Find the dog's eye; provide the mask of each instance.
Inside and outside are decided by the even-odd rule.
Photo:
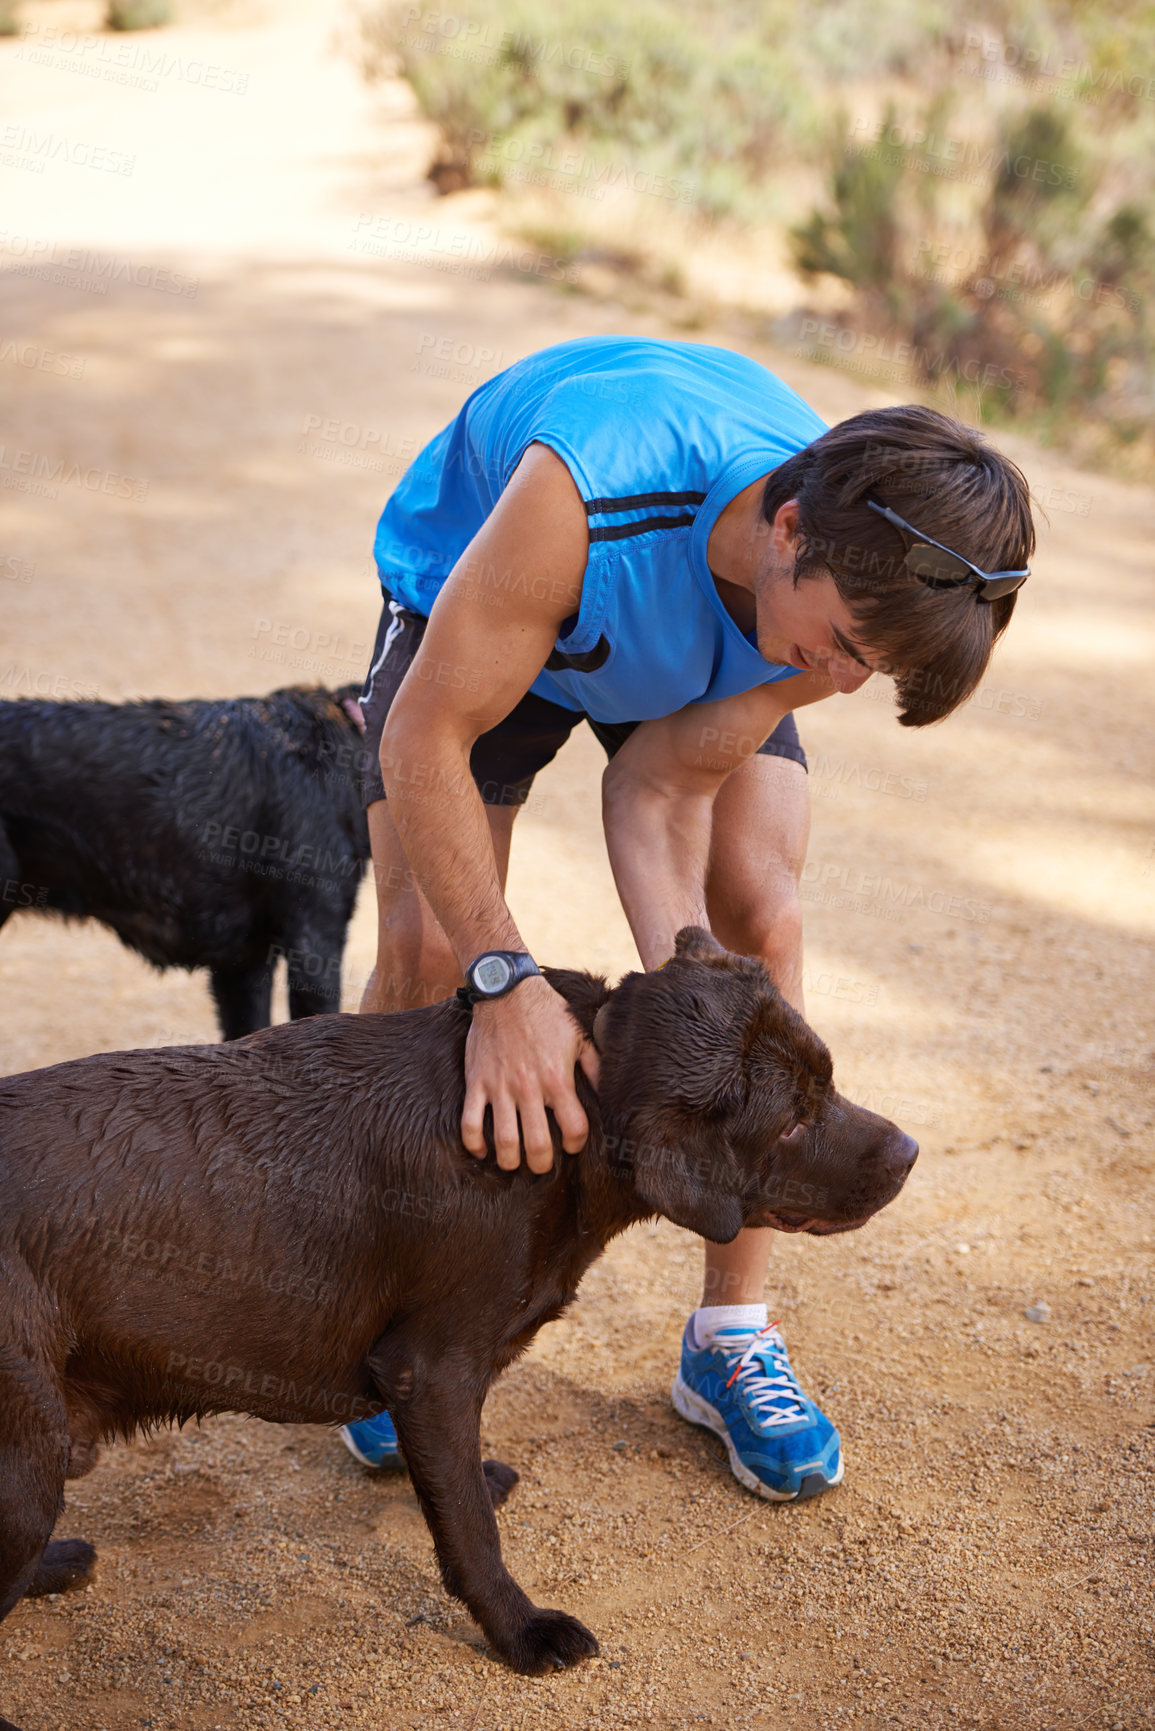
[[[779,1140],[784,1141],[796,1139],[800,1140],[807,1126],[807,1121],[800,1119],[795,1121],[781,1133]]]

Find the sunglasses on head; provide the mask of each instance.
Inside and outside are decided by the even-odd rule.
[[[903,563],[910,573],[932,588],[945,588],[970,585],[979,600],[990,602],[1016,591],[1030,574],[1028,569],[985,572],[961,555],[933,540],[888,507],[866,498],[865,503],[889,522],[902,535],[908,549]]]

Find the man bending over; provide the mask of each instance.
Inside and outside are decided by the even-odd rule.
[[[379,904],[379,951],[362,1009],[389,1012],[444,997],[465,982],[473,1005],[461,1139],[480,1158],[488,1107],[500,1166],[551,1167],[550,1112],[570,1153],[582,1147],[588,1126],[574,1088],[577,1064],[596,1086],[596,1054],[530,958],[504,896],[513,823],[537,773],[583,719],[604,747],[603,824],[617,889],[645,969],[663,964],[682,925],[707,926],[727,949],[762,959],[786,998],[802,1013],[802,928],[798,891],[810,828],[806,768],[792,712],[861,686],[874,671],[894,679],[904,727],[941,720],[973,693],[1011,616],[1034,541],[1027,486],[1019,470],[968,428],[918,405],[864,412],[829,430],[797,395],[753,360],[712,346],[605,336],[568,342],[531,355],[483,385],[405,473],[380,519],[375,552],[386,604],[362,701],[375,764],[364,785]],[[673,1397],[678,1412],[722,1436],[736,1477],[758,1495],[786,1500],[815,1495],[842,1479],[838,1430],[802,1392],[763,1299],[772,1232],[747,1228],[729,1245],[706,1244],[702,1306],[689,1317]],[[342,1432],[357,1458],[376,1466],[398,1458],[393,1424],[385,1413]]]

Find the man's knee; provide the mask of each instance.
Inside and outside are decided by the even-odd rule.
[[[417,892],[417,882],[411,868],[405,863],[400,863],[395,859],[378,860],[374,858],[371,866],[379,908],[386,909]]]
[[[375,966],[364,993],[362,1011],[383,1013],[421,1007],[443,1000],[460,984],[456,959],[438,922],[414,888],[398,884],[393,890],[379,881],[377,950]]]
[[[773,978],[781,984],[789,983],[799,971],[802,948],[803,920],[797,882],[788,874],[757,900],[732,910],[732,929],[726,936],[727,947],[738,953],[757,957],[766,965]]]
[[[456,988],[452,977],[438,966],[422,966],[407,969],[379,959],[371,974],[362,998],[361,1011],[371,1013],[390,1013],[425,1007],[440,1002],[451,995]]]
[[[373,999],[394,1009],[415,1008],[438,1002],[451,994],[460,982],[460,973],[455,956],[439,928],[431,930],[420,920],[382,920],[379,925],[378,951],[374,974]]]

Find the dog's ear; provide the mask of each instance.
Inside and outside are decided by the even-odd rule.
[[[623,1001],[611,999],[599,1012],[594,1031],[609,1069],[603,1073],[613,1094],[630,1096],[628,1156],[638,1199],[676,1224],[714,1242],[729,1243],[742,1227],[744,1180],[727,1128],[744,1106],[748,1090],[740,1031],[751,1010],[749,984],[733,976],[736,960],[702,929],[688,926],[679,933],[669,972],[633,977]]]
[[[709,963],[729,962],[731,954],[705,929],[697,926],[687,926],[680,929],[675,938],[675,957]]]
[[[711,1136],[709,1125],[691,1128],[674,1144],[640,1141],[632,1153],[634,1189],[642,1201],[677,1225],[715,1243],[729,1243],[737,1236],[743,1222],[740,1174],[721,1125]]]
[[[784,1003],[760,963],[729,953],[701,928],[689,927],[678,933],[675,955],[664,970],[627,976],[598,1012],[593,1033],[601,1055],[599,1097],[611,1139],[618,1134],[621,1162],[631,1165],[634,1190],[643,1203],[682,1226],[716,1242],[729,1243],[741,1228],[746,1205],[757,1189],[759,1156],[801,1113],[800,1085],[813,1060],[829,1056],[801,1019]]]

